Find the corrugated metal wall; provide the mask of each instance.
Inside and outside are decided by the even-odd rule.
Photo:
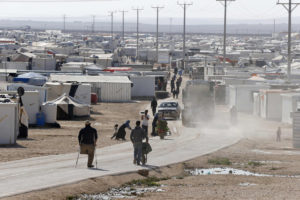
[[[131,83],[114,83],[104,82],[102,83],[92,83],[92,91],[95,93],[97,93],[99,101],[104,102],[127,102],[131,101]]]
[[[144,77],[132,77],[130,78],[133,83],[132,92],[132,97],[151,97],[155,96],[155,77],[150,77],[152,76],[146,77],[142,76]]]
[[[300,148],[300,112],[297,112],[293,113],[293,147],[296,148]]]

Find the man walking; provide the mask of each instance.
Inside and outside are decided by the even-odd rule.
[[[145,138],[147,143],[148,143],[148,136],[143,130],[140,126],[140,121],[138,121],[136,122],[136,126],[132,131],[130,137],[131,140],[133,144],[134,150],[134,159],[133,163],[139,165],[140,165],[142,153],[142,143],[144,138]]]
[[[80,153],[83,154],[88,154],[88,161],[87,165],[89,169],[90,168],[94,167],[92,164],[93,162],[95,150],[96,145],[98,137],[97,130],[91,127],[91,125],[90,121],[86,121],[85,124],[85,128],[81,129],[78,136],[78,139],[80,147]]]
[[[154,96],[151,102],[151,106],[153,114],[153,116],[154,116],[156,112],[157,104],[158,104],[157,101],[155,97]]]
[[[175,78],[173,77],[171,81],[171,92],[172,94],[175,88]]]
[[[141,118],[142,122],[142,129],[144,130],[147,135],[148,135],[148,124],[150,117],[148,114],[148,110],[145,110],[144,115],[143,114]]]

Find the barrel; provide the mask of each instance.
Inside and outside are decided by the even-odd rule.
[[[45,114],[41,112],[37,113],[36,116],[37,126],[44,126],[45,124]]]
[[[96,93],[91,93],[91,103],[93,104],[97,104],[98,100],[98,97]]]

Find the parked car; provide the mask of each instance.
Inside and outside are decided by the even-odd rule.
[[[165,118],[179,119],[181,114],[181,110],[180,106],[177,101],[176,103],[175,101],[173,102],[162,102],[158,107],[158,113],[163,113]]]

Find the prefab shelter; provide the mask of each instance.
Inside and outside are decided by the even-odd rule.
[[[36,124],[37,120],[36,119],[36,115],[40,110],[40,103],[39,92],[37,91],[26,91],[24,95],[22,97],[21,96],[24,107],[28,115],[28,120],[30,125],[32,125]]]
[[[293,124],[293,147],[296,148],[300,148],[300,112],[298,111],[293,113],[292,112]]]
[[[56,99],[59,97],[64,94],[67,94],[77,100],[83,103],[87,104],[91,104],[91,86],[90,84],[72,83],[52,82],[48,82],[44,85],[48,90],[48,96],[47,94],[48,99],[46,100],[51,101]]]
[[[260,116],[261,111],[260,108],[260,102],[261,98],[260,97],[259,92],[254,92],[253,95],[253,115],[258,116]]]
[[[260,115],[263,118],[271,120],[281,121],[282,117],[282,99],[281,94],[288,93],[292,92],[289,90],[276,90],[270,89],[268,90],[260,90]]]
[[[262,89],[266,89],[270,87],[269,86],[263,85],[230,85],[229,88],[230,94],[229,101],[229,105],[230,107],[235,106],[238,112],[242,112],[253,113],[253,106],[254,102],[253,95],[254,92],[257,92]]]
[[[17,91],[19,87],[20,87],[24,88],[25,92],[34,91],[38,91],[39,93],[39,99],[40,105],[45,102],[47,101],[47,88],[45,87],[43,87],[31,85],[19,83],[15,83],[7,85],[7,90],[10,91]]]
[[[62,75],[56,75],[52,74],[50,78],[53,81],[75,82],[82,83],[86,83],[91,84],[92,88],[92,93],[96,93],[98,97],[98,101],[101,102],[129,102],[131,99],[131,89],[132,83],[127,76],[96,76]]]
[[[19,133],[19,114],[18,116],[19,111],[19,107],[17,103],[0,103],[0,145],[11,145],[16,143],[16,140]]]
[[[133,85],[131,95],[133,98],[150,97],[154,97],[155,95],[155,77],[151,76],[131,76],[130,79],[132,81]]]
[[[297,103],[300,102],[300,93],[289,93],[287,94],[281,94],[282,98],[282,118],[281,120],[282,122],[292,124],[292,120],[293,122],[291,115],[292,113],[297,111]]]
[[[81,102],[80,102],[72,97],[69,96],[65,94],[63,94],[63,95],[55,100],[46,103],[52,104],[56,104],[57,106],[57,119],[60,120],[70,120],[74,118],[75,117],[85,117],[90,115],[90,106]]]

